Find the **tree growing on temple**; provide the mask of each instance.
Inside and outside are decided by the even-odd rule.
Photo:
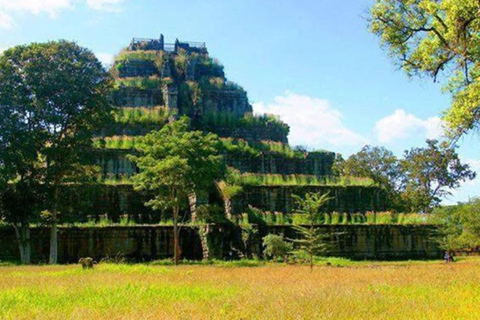
[[[447,79],[445,90],[450,92],[452,97],[452,103],[444,118],[448,126],[450,135],[454,138],[458,138],[473,129],[479,127],[480,123],[480,55],[479,47],[480,43],[480,2],[476,0],[453,1],[443,0],[425,0],[421,1],[399,0],[376,0],[370,11],[370,30],[380,38],[382,46],[386,48],[395,61],[409,76],[418,75],[427,75],[435,80],[442,79]]]
[[[11,129],[2,139],[5,147],[4,160],[11,156],[21,160],[19,165],[8,168],[14,178],[11,183],[21,182],[23,186],[28,177],[30,186],[38,186],[43,196],[34,198],[44,198],[41,211],[48,212],[48,221],[51,226],[51,246],[49,263],[57,263],[57,224],[60,214],[59,208],[62,186],[84,180],[89,170],[85,170],[91,150],[93,136],[110,116],[111,109],[107,99],[111,84],[110,78],[94,54],[89,50],[67,41],[54,41],[46,43],[35,43],[6,50],[0,57],[0,104],[3,113],[7,118],[1,125]],[[25,188],[14,187],[17,193]],[[29,224],[28,218],[22,224]]]
[[[159,210],[168,208],[172,210],[174,233],[174,264],[178,264],[180,257],[180,214],[181,208],[187,201],[190,194],[213,186],[215,180],[221,176],[223,163],[222,157],[219,153],[219,144],[217,136],[210,133],[206,135],[199,131],[188,131],[189,123],[188,117],[183,117],[165,126],[161,130],[152,132],[141,138],[137,148],[140,154],[129,158],[138,166],[140,172],[133,177],[134,186],[136,190],[148,190],[154,197],[145,204],[155,210]]]

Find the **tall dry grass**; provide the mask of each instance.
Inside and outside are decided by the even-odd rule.
[[[446,265],[440,262],[406,263],[399,264],[363,263],[349,267],[316,267],[311,274],[306,266],[293,266],[271,265],[253,268],[229,268],[209,266],[196,266],[166,267],[139,265],[99,265],[93,271],[82,271],[79,266],[0,267],[0,319],[227,319],[477,319],[480,312],[480,259],[469,259],[453,264]]]

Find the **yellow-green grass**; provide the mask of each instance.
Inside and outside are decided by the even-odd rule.
[[[316,266],[311,273],[308,267],[295,265],[291,266],[267,264],[256,267],[188,266],[120,265],[100,264],[93,270],[82,270],[78,265],[62,266],[0,266],[0,319],[375,319],[477,319],[480,312],[480,258],[468,258],[453,264],[445,264],[439,261],[431,262],[374,263],[368,262],[350,263],[343,267],[327,266]]]

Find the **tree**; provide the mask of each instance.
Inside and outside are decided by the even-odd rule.
[[[21,263],[26,264],[30,263],[30,233],[29,226],[32,221],[38,220],[39,214],[40,192],[39,178],[41,171],[35,150],[38,144],[38,139],[29,109],[21,104],[10,104],[4,91],[7,87],[0,85],[0,190],[1,204],[0,217],[14,227],[20,252]],[[9,70],[1,67],[5,64],[5,57],[0,55],[0,70],[5,71],[0,73],[0,80],[9,76]]]
[[[447,251],[453,251],[463,249],[467,249],[478,248],[480,245],[480,198],[470,199],[467,203],[460,203],[457,205],[438,208],[433,212],[439,229],[439,235],[435,238],[441,248]]]
[[[462,181],[471,180],[475,178],[476,174],[470,170],[468,164],[462,164],[454,147],[450,147],[445,143],[440,143],[436,140],[427,140],[427,147],[423,148],[413,148],[409,151],[405,152],[404,160],[401,161],[401,166],[405,176],[405,189],[402,194],[402,196],[409,206],[412,211],[429,211],[440,203],[442,197],[452,194],[449,190],[459,187]]]
[[[478,76],[480,71],[480,53],[478,49],[480,41],[480,2],[476,0],[464,0],[460,1],[440,0],[376,0],[370,11],[370,30],[380,38],[382,44],[389,52],[399,66],[409,75],[427,75],[436,81],[444,76],[448,81],[445,89],[451,92],[452,102],[450,109],[445,114],[445,119],[452,137],[457,138],[480,125],[480,80]]]
[[[147,190],[153,193],[154,197],[145,204],[156,210],[167,208],[171,208],[173,212],[174,238],[174,262],[177,266],[180,257],[179,228],[180,209],[182,204],[186,203],[189,194],[197,190],[201,190],[213,186],[214,180],[221,176],[223,160],[219,153],[219,144],[217,136],[210,133],[206,135],[199,131],[188,131],[189,123],[186,116],[165,126],[161,130],[152,132],[141,138],[138,149],[142,154],[129,157],[138,167],[141,171],[133,177],[134,186],[136,190]]]
[[[24,168],[18,168],[14,175],[22,180],[26,176],[33,177],[37,184],[42,186],[42,190],[47,193],[43,206],[49,213],[49,221],[51,225],[51,247],[49,263],[57,263],[57,227],[61,187],[68,183],[76,183],[79,179],[84,180],[86,172],[84,165],[89,163],[87,155],[91,154],[92,138],[110,116],[111,108],[107,98],[111,85],[110,77],[92,52],[72,42],[62,41],[45,43],[35,43],[24,46],[18,46],[5,51],[0,58],[0,103],[4,113],[9,114],[9,120],[19,137],[10,137],[6,143],[13,143],[19,147],[17,154],[29,155]]]
[[[232,217],[231,201],[234,196],[238,194],[242,191],[242,187],[237,185],[232,185],[223,180],[219,180],[221,181],[216,181],[215,184],[224,202],[224,207],[226,218],[230,220]]]
[[[383,147],[374,147],[366,145],[358,153],[351,155],[348,159],[343,162],[339,161],[337,167],[340,167],[343,175],[347,176],[362,177],[367,177],[371,179],[380,186],[384,188],[387,192],[390,207],[401,209],[402,205],[399,201],[399,193],[402,187],[402,173],[399,161],[395,155],[390,151]]]
[[[293,240],[297,247],[296,254],[301,255],[307,255],[311,272],[313,269],[313,265],[314,257],[326,250],[327,246],[325,239],[325,235],[321,233],[319,229],[314,227],[318,221],[319,209],[330,200],[327,194],[320,195],[316,193],[307,193],[304,199],[298,196],[294,196],[296,202],[298,206],[298,212],[305,214],[308,222],[308,227],[302,226],[292,226],[302,237],[299,239]]]

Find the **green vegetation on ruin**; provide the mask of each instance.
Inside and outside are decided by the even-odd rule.
[[[134,77],[120,78],[115,80],[114,87],[116,89],[132,87],[140,89],[145,90],[159,89],[162,83],[165,83],[165,81],[160,79],[158,76],[154,75],[149,77]]]
[[[239,128],[247,128],[251,129],[256,128],[267,128],[276,127],[286,133],[289,131],[289,126],[279,119],[277,116],[269,114],[255,115],[251,113],[247,113],[242,117],[234,113],[230,112],[207,112],[202,116],[202,120],[208,129],[209,126],[216,127]]]
[[[339,212],[323,213],[318,215],[315,225],[421,225],[438,225],[439,221],[437,217],[433,214],[411,213],[399,213],[387,211],[382,211],[378,212],[354,213]],[[234,217],[233,220],[240,226],[246,226],[252,224],[262,224],[272,226],[285,226],[306,225],[309,223],[307,218],[304,214],[295,212],[285,214],[281,212],[262,211],[251,206],[248,211]],[[70,227],[83,228],[122,227],[143,226],[173,226],[173,219],[162,219],[155,223],[139,223],[126,214],[119,217],[118,221],[114,221],[105,216],[100,216],[96,218],[91,218],[84,221],[78,221],[60,224],[58,226],[66,228]],[[217,223],[225,223],[225,221],[212,222],[204,220],[200,219],[194,222],[190,221],[184,221],[180,223],[183,227],[195,227]],[[41,227],[41,224],[32,224],[31,227]]]
[[[167,107],[161,106],[157,106],[155,107],[129,107],[117,108],[114,113],[114,119],[115,123],[123,125],[128,124],[165,124],[170,116],[174,115],[174,112],[170,111]]]
[[[134,149],[139,140],[140,137],[123,135],[119,136],[115,135],[117,136],[112,136],[94,140],[94,147],[98,148],[113,149],[117,149],[130,150]]]
[[[337,179],[325,177],[326,178],[320,178],[314,175],[294,174],[285,175],[279,174],[269,174],[247,173],[237,174],[233,179],[238,184],[244,186],[362,186],[366,187],[377,186],[377,184],[372,180],[368,178],[352,177],[341,177]]]
[[[329,178],[320,178],[314,175],[292,174],[287,175],[277,174],[242,173],[232,178],[232,182],[242,186],[321,186],[344,187],[350,186],[373,187],[378,185],[374,181],[368,178],[348,177],[342,177],[337,179]],[[132,184],[128,175],[124,174],[117,175],[111,174],[103,178],[104,183],[112,185]],[[127,142],[120,142],[112,139],[110,143],[124,146],[128,146],[135,143],[135,139],[130,140]]]
[[[130,60],[144,60],[155,61],[164,55],[165,54],[161,51],[153,50],[137,50],[131,51],[133,50],[123,49],[115,58],[116,61],[119,62]]]

